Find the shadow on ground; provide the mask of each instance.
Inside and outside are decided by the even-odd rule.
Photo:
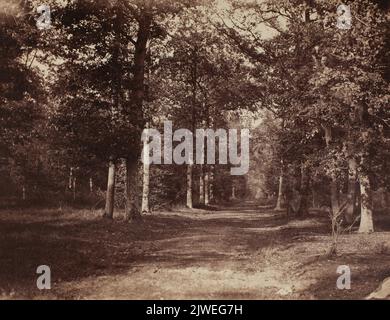
[[[0,287],[4,298],[11,297],[36,298],[43,294],[36,287],[36,268],[40,265],[51,266],[53,289],[45,296],[51,298],[173,298],[177,297],[192,298],[308,298],[355,297],[344,293],[334,294],[334,285],[329,285],[336,272],[330,272],[335,264],[343,261],[331,261],[325,265],[310,262],[311,257],[325,253],[329,243],[329,228],[327,218],[321,215],[311,216],[304,220],[290,220],[281,212],[274,212],[269,208],[250,204],[222,207],[212,211],[202,210],[193,211],[163,212],[144,217],[143,222],[130,224],[120,220],[108,221],[100,218],[90,211],[59,212],[54,210],[38,211],[0,211]],[[388,266],[383,259],[371,260],[353,258],[355,248],[344,253],[352,255],[349,262],[361,266],[370,266],[374,260],[380,273],[372,277],[380,278]],[[172,277],[182,279],[183,285],[179,292]],[[361,296],[364,288],[370,290],[372,286],[364,286],[355,296]],[[299,275],[302,270],[313,270]],[[135,289],[139,290],[132,294],[128,293]],[[192,283],[201,279],[197,285]]]

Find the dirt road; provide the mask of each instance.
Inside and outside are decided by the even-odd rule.
[[[163,212],[145,217],[143,223],[136,226],[120,221],[105,221],[86,212],[61,213],[49,211],[36,213],[26,212],[0,214],[1,252],[0,256],[1,268],[0,282],[3,288],[3,297],[87,299],[279,299],[362,298],[377,286],[380,280],[390,275],[389,255],[376,252],[379,242],[390,246],[389,232],[381,232],[369,236],[349,235],[341,237],[340,246],[341,256],[331,259],[323,258],[330,242],[327,217],[318,215],[302,220],[288,220],[283,213],[251,203],[213,210],[180,210],[173,212]],[[37,275],[33,272],[39,264],[50,265],[52,272],[52,289],[43,292],[34,288]],[[350,265],[352,270],[352,290],[340,290],[336,289],[337,265]]]

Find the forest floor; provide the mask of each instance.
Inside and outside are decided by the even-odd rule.
[[[144,218],[142,223],[130,224],[120,220],[109,221],[99,218],[96,211],[82,210],[0,210],[0,299],[234,299],[361,299],[376,289],[382,280],[390,276],[390,215],[377,217],[376,226],[377,232],[369,235],[349,234],[340,236],[339,255],[330,258],[325,255],[330,245],[329,219],[326,214],[314,213],[304,220],[288,219],[283,212],[276,212],[271,209],[248,202],[210,211],[197,209],[155,213]],[[36,286],[36,270],[38,265],[48,265],[51,269],[51,290],[38,290]],[[351,270],[351,290],[340,290],[336,288],[336,281],[339,276],[336,271],[339,265],[348,265]]]

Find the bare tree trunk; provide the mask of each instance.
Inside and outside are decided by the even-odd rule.
[[[348,184],[347,205],[345,215],[346,222],[349,224],[353,223],[356,212],[355,213],[356,194],[356,190],[357,168],[357,164],[355,159],[354,158],[350,158],[348,162],[349,169],[348,178]]]
[[[149,192],[150,172],[150,168],[149,164],[144,164],[143,169],[143,184],[142,203],[142,213],[150,213],[149,200]]]
[[[388,207],[390,202],[389,199],[389,193],[387,189],[385,187],[384,189],[385,195],[384,193],[385,201],[385,205],[386,209]]]
[[[150,163],[149,165],[150,158],[150,154],[149,145],[147,140],[145,140],[143,144],[143,180],[142,201],[142,208],[141,206],[142,213],[148,213],[150,212],[149,203],[149,193],[150,171]],[[149,125],[146,126],[149,127]]]
[[[204,181],[204,170],[203,165],[200,165],[199,185],[199,201],[200,205],[204,205],[205,203],[205,198]]]
[[[207,166],[205,168],[204,182],[205,200],[205,205],[207,206],[209,204],[210,200],[210,193],[209,176],[209,170]]]
[[[361,233],[369,233],[374,232],[373,218],[372,205],[372,193],[368,176],[360,172],[359,177],[361,196],[361,215],[360,224],[358,232]]]
[[[331,208],[333,217],[339,216],[340,210],[339,195],[339,191],[336,174],[335,173],[331,173],[330,192],[331,190]],[[327,147],[329,148],[331,142],[333,137],[332,136],[332,131],[331,127],[324,126],[325,134],[325,139]]]
[[[196,121],[196,113],[197,91],[197,78],[198,80],[197,71],[197,49],[193,49],[192,54],[192,63],[190,73],[191,97],[191,123],[193,135],[195,133]],[[190,159],[190,163],[187,164],[187,197],[186,206],[189,208],[193,208],[193,165],[192,161],[194,153],[192,149],[191,155],[192,159]]]
[[[335,175],[332,174],[330,185],[331,184],[330,188],[331,190],[331,207],[333,216],[337,216],[338,215],[340,211],[339,192],[337,180],[335,176]]]
[[[283,193],[283,187],[284,181],[283,183],[284,177],[283,162],[281,159],[281,166],[279,180],[278,196],[276,205],[275,210],[280,210],[282,209]]]
[[[355,187],[356,200],[355,205],[354,211],[355,211],[357,216],[360,216],[361,210],[361,191],[359,179],[357,179]]]
[[[146,4],[137,20],[138,24],[137,38],[135,46],[134,61],[133,71],[134,71],[132,91],[133,95],[133,107],[132,111],[134,123],[143,129],[144,124],[143,103],[145,96],[145,64],[147,52],[147,44],[150,37],[150,31],[152,20],[152,16],[150,4]],[[139,165],[141,153],[141,146],[136,142],[131,153],[126,160],[126,219],[131,221],[140,219],[141,215],[140,210],[141,208],[139,186],[140,182]],[[139,134],[139,139],[141,136],[141,130],[135,134]]]
[[[138,155],[134,158],[130,158],[126,159],[126,220],[131,221],[139,220],[141,218],[140,205],[140,200],[139,185],[140,181],[139,176],[139,166]]]
[[[386,191],[387,190],[383,187],[378,190],[380,194],[380,205],[381,209],[383,209],[387,207]]]
[[[232,189],[231,190],[232,194],[231,195],[231,199],[234,200],[236,199],[236,195],[235,190],[236,192],[235,186],[236,185],[232,184]]]
[[[187,167],[187,197],[186,206],[189,208],[193,208],[193,186],[193,164],[188,164]]]
[[[73,179],[73,187],[72,185],[73,191],[73,201],[76,201],[76,182],[77,178],[75,176]]]
[[[108,178],[106,196],[106,201],[104,214],[103,216],[107,218],[112,219],[113,218],[114,208],[115,182],[115,174],[116,168],[114,160],[112,158],[109,160],[108,173]]]
[[[72,189],[73,179],[73,167],[71,167],[69,172],[69,176],[68,189],[70,190]]]
[[[300,194],[300,200],[298,214],[299,216],[304,217],[308,215],[309,213],[309,182],[310,178],[308,170],[302,162],[301,167],[301,173]]]
[[[317,197],[317,193],[315,189],[314,188],[313,186],[312,188],[312,206],[315,210],[316,209],[318,208]]]
[[[209,203],[213,203],[215,202],[214,187],[215,171],[215,167],[213,166],[211,166],[209,174]]]

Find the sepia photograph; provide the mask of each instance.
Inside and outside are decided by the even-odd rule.
[[[239,316],[245,318],[248,309],[244,301],[283,300],[390,300],[390,0],[0,0],[0,300],[104,300],[149,301],[140,308],[146,319],[178,319]],[[177,301],[192,301],[185,306]]]

